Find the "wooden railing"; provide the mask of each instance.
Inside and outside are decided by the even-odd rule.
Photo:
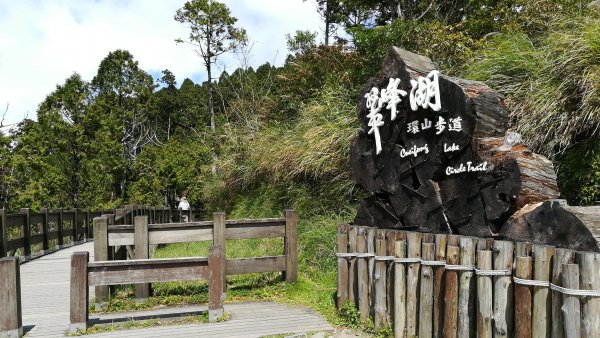
[[[215,245],[222,247],[226,252],[226,240],[237,240],[242,239],[283,237],[283,255],[246,258],[226,259],[225,274],[230,275],[267,272],[281,272],[287,282],[297,282],[297,225],[296,212],[292,210],[285,210],[285,218],[250,219],[246,220],[227,220],[224,212],[213,213],[213,221],[208,221],[181,223],[149,224],[148,217],[142,216],[134,217],[134,225],[111,225],[113,216],[107,215],[94,219],[94,260],[99,261],[113,260],[118,247],[127,247],[122,252],[135,259],[149,259],[149,245],[190,242],[211,241]],[[95,290],[97,305],[107,300],[109,296],[109,288],[105,286],[97,286]],[[137,284],[136,289],[136,300],[142,301],[148,298],[150,293],[150,286]],[[120,255],[121,259],[126,257],[127,255]]]
[[[223,317],[225,266],[225,254],[222,247],[211,246],[207,257],[164,259],[152,259],[120,261],[100,261],[89,263],[89,252],[77,252],[73,254],[71,261],[70,321],[70,331],[75,332],[80,329],[87,330],[88,316],[89,286],[115,285],[122,284],[178,281],[207,280],[209,285],[208,298],[209,321],[216,321]]]
[[[543,245],[450,235],[388,230],[357,226],[339,225],[337,235],[338,277],[337,300],[338,308],[349,302],[358,309],[361,322],[373,319],[376,329],[392,324],[395,337],[600,337],[600,253],[580,252]]]
[[[69,210],[58,209],[54,210],[42,209],[37,212],[33,212],[29,209],[23,208],[20,213],[8,214],[5,209],[0,209],[0,257],[13,256],[19,256],[22,262],[74,244],[93,239],[93,231],[92,222],[93,218],[106,214],[113,215],[113,224],[133,224],[133,217],[141,215],[147,215],[153,223],[163,223],[180,222],[185,216],[189,220],[199,220],[201,216],[200,210],[192,209],[185,211],[177,209],[151,207],[133,204],[121,208],[106,210],[73,209]]]

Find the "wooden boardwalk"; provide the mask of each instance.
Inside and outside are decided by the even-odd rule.
[[[334,330],[321,316],[311,310],[272,302],[249,302],[247,303],[225,303],[225,310],[231,314],[230,319],[226,322],[195,325],[166,326],[104,333],[92,335],[90,337],[256,337],[275,334]],[[69,307],[70,255],[76,251],[90,251],[90,260],[93,260],[93,243],[90,242],[61,250],[26,263],[21,266],[23,324],[26,337],[65,337],[69,324]],[[99,320],[103,323],[131,318],[194,312],[207,310],[205,305],[164,309],[159,311],[90,316],[91,321]],[[93,288],[90,288],[90,297],[93,297]]]

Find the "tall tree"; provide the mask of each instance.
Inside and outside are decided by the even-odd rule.
[[[187,40],[175,39],[179,43],[186,42],[194,46],[196,52],[202,59],[208,75],[208,107],[210,112],[211,124],[211,134],[216,135],[216,127],[213,92],[212,81],[212,65],[215,64],[219,56],[235,49],[239,46],[247,41],[246,32],[243,28],[239,28],[235,26],[237,19],[231,15],[229,8],[225,5],[213,0],[192,0],[185,3],[183,7],[178,9],[174,18],[177,21],[188,26],[190,30],[190,33]]]

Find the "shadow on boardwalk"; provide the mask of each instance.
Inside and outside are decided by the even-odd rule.
[[[270,302],[226,303],[225,310],[230,313],[230,318],[227,322],[192,325],[166,326],[95,334],[91,337],[259,337],[265,335],[284,333],[333,330],[333,328],[321,317],[311,310]],[[91,242],[65,249],[26,263],[21,266],[23,321],[26,337],[64,337],[69,325],[69,308],[70,256],[75,251],[90,251],[90,260],[93,260],[93,243]],[[131,313],[121,313],[90,317],[92,323],[107,323],[161,317],[171,317],[181,314],[195,313],[208,310],[206,306],[200,305]],[[90,290],[90,297],[94,297],[93,286]]]

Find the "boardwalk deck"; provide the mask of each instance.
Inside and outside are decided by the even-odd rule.
[[[311,310],[270,302],[250,302],[248,303],[226,303],[225,310],[231,314],[230,319],[226,322],[195,325],[166,326],[95,334],[90,337],[258,337],[275,334],[330,330],[334,329],[323,318]],[[23,321],[26,337],[64,337],[69,325],[69,289],[70,255],[76,251],[90,251],[90,260],[93,260],[93,242],[68,248],[26,263],[21,266]],[[174,313],[187,313],[207,310],[205,305],[164,309],[159,311],[104,315],[90,315],[91,322],[99,320],[104,323],[131,317],[149,317]],[[94,296],[94,288],[90,288],[90,297]]]

